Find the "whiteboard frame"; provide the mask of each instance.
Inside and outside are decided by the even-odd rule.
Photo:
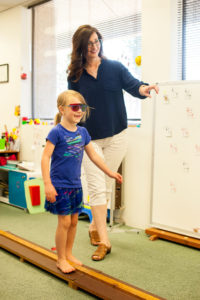
[[[155,171],[154,167],[155,163],[155,145],[156,125],[156,104],[157,96],[155,93],[153,99],[153,112],[152,133],[152,150],[151,171],[151,189],[150,194],[151,192],[150,199],[150,207],[149,222],[151,227],[154,227],[158,229],[161,229],[188,236],[200,239],[200,234],[182,229],[166,225],[166,224],[157,223],[153,221],[153,210],[154,190],[154,177]],[[200,84],[200,80],[183,80],[181,81],[169,81],[165,82],[157,83],[158,86],[165,86],[167,87],[175,85],[199,84]]]

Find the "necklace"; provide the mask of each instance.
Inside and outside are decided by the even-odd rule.
[[[100,64],[101,64],[101,60],[99,60],[98,64],[93,65],[89,66],[87,64],[86,69],[86,70],[89,74],[95,78],[97,78],[98,69]]]

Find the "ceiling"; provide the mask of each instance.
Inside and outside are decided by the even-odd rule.
[[[13,8],[20,5],[23,6],[27,7],[27,6],[38,3],[38,2],[42,2],[38,0],[32,1],[34,0],[0,0],[0,12],[2,12],[11,8]]]

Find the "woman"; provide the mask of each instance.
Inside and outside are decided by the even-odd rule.
[[[150,92],[153,88],[158,94],[158,87],[155,85],[148,85],[134,78],[124,66],[119,62],[106,59],[103,55],[102,41],[102,37],[97,29],[89,25],[84,25],[79,27],[73,36],[73,47],[71,57],[71,62],[68,68],[68,88],[80,92],[86,100],[89,106],[93,108],[90,117],[83,125],[88,131],[91,136],[95,150],[103,157],[106,163],[113,172],[117,170],[125,155],[128,143],[127,136],[127,117],[123,94],[123,90],[138,98],[143,99],[150,96]],[[89,161],[87,155],[84,156],[83,164],[87,179],[90,203],[93,219],[89,229],[89,233],[92,245],[99,246],[92,256],[92,260],[103,260],[108,251],[111,247],[107,232],[106,220],[107,212],[107,202],[111,197],[113,181],[106,177],[104,173],[97,169],[95,165]]]

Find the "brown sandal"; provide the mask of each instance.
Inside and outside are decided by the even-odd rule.
[[[91,244],[95,246],[98,246],[100,242],[100,238],[98,232],[95,230],[91,231],[89,231],[89,235]]]
[[[105,244],[101,243],[97,246],[99,247],[97,249],[92,256],[92,260],[97,261],[103,260],[107,254],[109,254],[111,251],[111,246],[109,247],[108,248]]]

